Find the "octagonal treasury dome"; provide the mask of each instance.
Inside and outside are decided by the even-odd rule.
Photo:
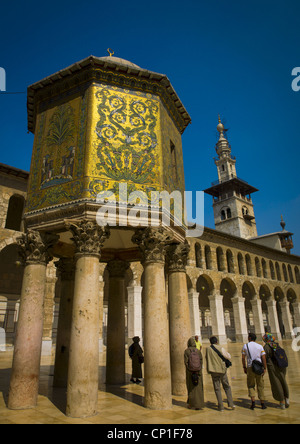
[[[136,68],[141,69],[139,66],[129,61],[122,58],[111,56],[103,56],[105,57],[100,57],[99,60],[102,60],[108,62],[119,63],[117,64],[125,65]]]

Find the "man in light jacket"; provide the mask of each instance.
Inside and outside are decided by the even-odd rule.
[[[225,363],[213,348],[209,347],[206,351],[207,372],[211,375],[214,388],[218,403],[218,409],[221,413],[224,411],[223,400],[221,389],[221,383],[222,385],[227,397],[228,407],[232,409],[236,409],[233,402],[232,391],[228,379],[227,373],[227,369]],[[230,354],[225,351],[218,343],[218,339],[216,337],[212,337],[210,340],[211,345],[221,353],[225,358],[230,360],[231,358]]]

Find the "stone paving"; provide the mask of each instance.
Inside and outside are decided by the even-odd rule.
[[[189,424],[300,424],[300,352],[294,352],[291,347],[291,341],[283,341],[283,345],[288,354],[290,365],[287,377],[291,393],[290,399],[291,405],[289,409],[283,411],[278,408],[278,403],[273,400],[268,377],[266,374],[266,392],[268,409],[263,411],[258,407],[253,411],[248,410],[250,405],[246,383],[246,377],[243,372],[241,361],[241,354],[242,344],[228,344],[227,349],[232,354],[233,366],[229,373],[229,378],[231,382],[236,410],[232,411],[226,408],[223,413],[217,411],[216,400],[210,377],[204,370],[205,406],[203,411],[188,410],[186,406],[186,397],[173,396],[173,409],[168,411],[154,411],[143,408],[143,386],[130,384],[130,362],[127,358],[127,384],[121,387],[106,386],[104,382],[105,368],[105,353],[101,354],[99,369],[99,412],[97,416],[84,419],[75,419],[65,416],[66,389],[52,389],[53,371],[53,357],[43,357],[41,363],[41,373],[38,403],[37,407],[29,410],[15,411],[7,409],[7,398],[12,360],[12,351],[0,352],[0,424]]]

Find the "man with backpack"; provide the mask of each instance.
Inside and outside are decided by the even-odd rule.
[[[262,337],[265,344],[264,348],[266,355],[268,372],[272,391],[273,397],[276,401],[280,402],[280,408],[284,410],[289,407],[289,390],[288,385],[286,380],[286,376],[288,365],[288,360],[285,352],[276,341],[275,337],[268,333],[267,333]]]
[[[249,338],[248,336],[249,343],[244,345],[242,351],[242,360],[244,372],[247,376],[247,385],[249,392],[249,396],[251,399],[251,405],[250,409],[253,410],[255,409],[255,398],[256,394],[255,390],[255,386],[257,386],[258,396],[261,402],[261,407],[264,411],[267,408],[265,404],[264,384],[264,380],[263,378],[267,368],[266,359],[266,354],[262,346],[256,343],[257,336],[253,333],[249,333]]]
[[[202,369],[203,363],[202,353],[197,349],[195,340],[193,337],[188,340],[188,347],[185,351],[184,356],[184,360],[186,368],[186,381],[188,393],[188,408],[194,408],[197,410],[203,409],[204,405],[203,375]]]
[[[218,403],[218,409],[221,413],[224,411],[223,400],[222,394],[221,387],[222,386],[225,392],[227,397],[228,407],[233,410],[236,409],[233,402],[232,391],[228,379],[227,370],[231,365],[230,361],[231,357],[222,347],[218,345],[218,340],[215,336],[210,338],[211,347],[207,348],[206,353],[207,372],[211,375],[214,388]]]

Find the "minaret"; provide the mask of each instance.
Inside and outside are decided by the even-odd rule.
[[[226,130],[219,115],[219,122],[217,128],[219,135],[219,139],[215,147],[218,157],[214,159],[218,172],[218,181],[212,183],[211,187],[204,191],[213,197],[213,205],[215,224],[216,229],[223,232],[247,239],[257,236],[257,231],[251,194],[259,190],[237,177],[236,168],[236,159],[231,154],[231,147],[226,137]]]

